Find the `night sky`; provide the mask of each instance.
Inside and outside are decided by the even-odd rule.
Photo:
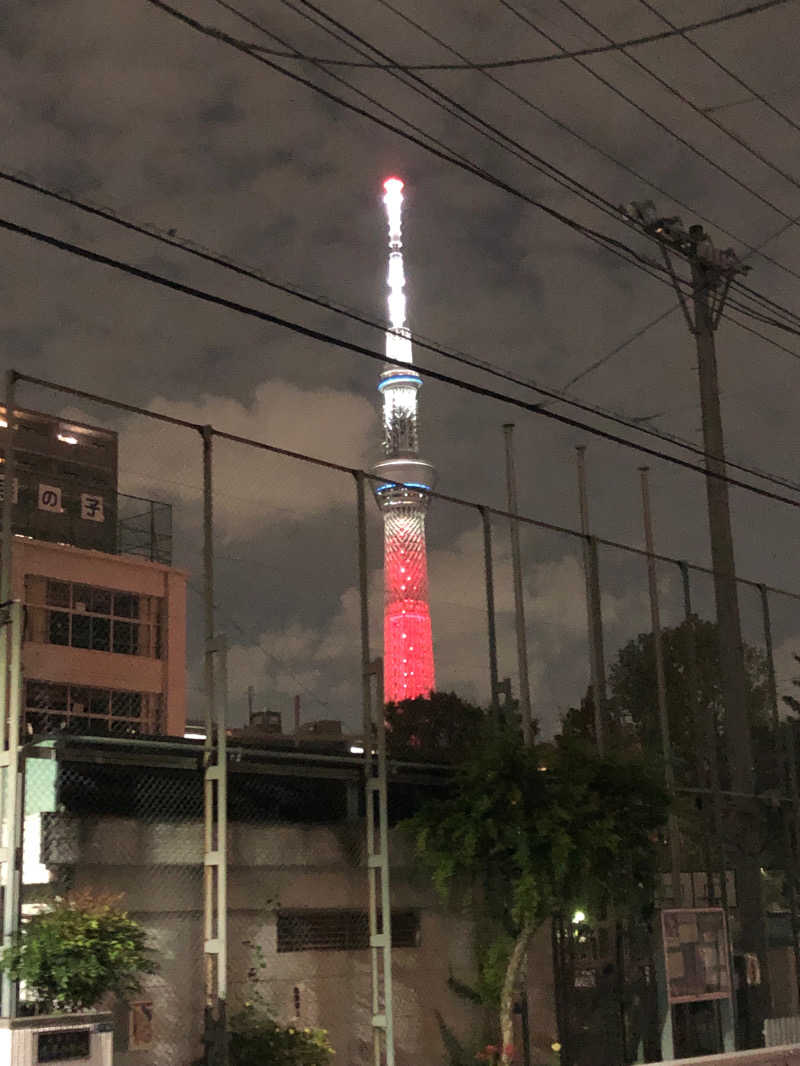
[[[2,167],[215,251],[328,300],[384,321],[386,231],[379,186],[391,172],[406,180],[405,247],[410,326],[416,333],[556,390],[676,303],[672,290],[542,212],[139,0],[9,0],[3,6]],[[368,465],[379,457],[378,363],[162,289],[6,232],[0,234],[2,365],[346,464]],[[783,267],[800,272],[797,230],[785,220],[800,215],[800,134],[677,35],[630,52],[781,171],[781,176],[616,51],[583,63],[771,204],[734,183],[570,59],[493,71],[493,77],[583,137],[583,143],[474,69],[418,75],[493,126],[614,203],[653,197],[663,214],[702,221],[719,247],[763,247]],[[218,449],[216,499],[219,623],[231,642],[231,698],[241,720],[248,685],[290,725],[292,695],[301,693],[304,718],[359,719],[354,487],[350,479],[222,443]],[[592,526],[598,535],[642,545],[638,465],[650,463],[657,549],[707,566],[709,553],[703,478],[502,403],[430,381],[421,392],[422,454],[438,466],[441,491],[498,506],[505,504],[502,423],[515,420],[521,511],[551,523],[578,526],[574,446],[588,444]],[[200,716],[200,442],[194,435],[27,387],[20,404],[73,415],[120,431],[122,491],[174,503],[176,563],[190,570],[190,712]],[[796,354],[791,355],[723,320],[717,338],[728,457],[791,479],[798,476],[797,411],[800,337],[749,322]],[[3,182],[1,215],[7,219],[381,351],[380,333]],[[588,683],[580,544],[540,530],[523,536],[534,710],[546,734]],[[487,697],[481,534],[476,512],[434,502],[428,524],[431,603],[439,685],[483,702]],[[677,309],[573,387],[575,397],[699,443],[700,421],[693,339]],[[527,22],[500,1],[391,0],[404,14],[476,63],[601,45],[604,41],[559,0],[509,0]],[[655,246],[380,70],[340,68],[335,73],[504,182],[654,258]],[[800,34],[800,4],[790,2],[695,32],[697,42],[790,117],[800,114],[795,42]],[[797,509],[733,489],[731,494],[739,574],[798,591]],[[455,56],[378,0],[324,0],[323,10],[401,63],[457,63]],[[607,657],[649,623],[643,561],[602,551]],[[306,56],[360,58],[307,18],[323,21],[303,0],[241,0],[241,11]],[[669,29],[641,0],[574,0],[582,12],[616,42]],[[507,525],[495,525],[501,676],[516,676]],[[198,21],[281,52],[287,49],[213,0],[174,0]],[[800,604],[785,600],[773,608],[780,690],[791,691],[792,653],[800,650]],[[747,284],[798,311],[795,276],[754,253]],[[726,0],[660,0],[664,15],[681,26],[742,8]],[[418,362],[532,401],[537,395],[417,349]],[[370,506],[373,645],[379,651],[381,532],[377,508]],[[377,108],[308,63],[280,58],[275,62],[372,111]],[[659,569],[665,625],[678,621],[681,605],[677,570]],[[742,597],[744,636],[761,641],[756,593]],[[699,611],[711,606],[707,578],[695,588]]]

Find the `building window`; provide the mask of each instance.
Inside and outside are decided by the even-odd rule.
[[[37,575],[26,575],[26,640],[119,654],[162,658],[160,614],[162,602],[160,598],[44,578]]]
[[[160,694],[105,689],[33,680],[29,680],[25,687],[25,715],[28,734],[50,734],[54,732],[95,735],[106,734],[127,736],[163,734],[162,703]]]
[[[369,919],[366,911],[343,909],[326,909],[322,910],[280,910],[277,915],[277,949],[278,953],[313,950],[317,951],[332,950],[362,950],[369,947]],[[392,911],[392,946],[396,948],[411,948],[419,946],[419,915],[415,910]]]

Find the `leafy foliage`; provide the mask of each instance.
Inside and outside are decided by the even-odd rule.
[[[666,818],[667,799],[662,787],[641,765],[629,760],[600,759],[586,750],[570,744],[523,746],[514,731],[487,727],[480,744],[473,740],[471,757],[459,766],[447,794],[433,799],[408,823],[415,836],[417,855],[430,871],[440,895],[450,898],[460,879],[488,876],[490,895],[511,919],[506,931],[513,936],[525,923],[537,926],[552,913],[578,904],[622,902],[633,893],[645,900],[653,881],[657,855],[652,839]]]
[[[15,980],[22,980],[40,1012],[73,1012],[94,1008],[110,991],[122,995],[140,990],[140,975],[155,972],[155,965],[144,932],[137,922],[117,906],[119,898],[80,893],[55,900],[46,910],[26,920],[15,940],[0,956],[0,968]]]
[[[800,717],[800,698],[790,694],[782,697],[783,701],[794,714]],[[793,685],[800,687],[800,677],[796,677],[792,679]],[[795,654],[793,657],[800,667],[800,655]]]
[[[699,734],[693,713],[695,707],[699,716],[710,716],[719,745],[719,759],[723,772],[726,764],[724,706],[717,623],[692,616],[677,626],[663,628],[662,635],[667,705],[674,756],[678,767],[694,767]],[[617,746],[638,751],[648,757],[659,759],[661,750],[658,710],[654,643],[651,632],[643,632],[623,646],[608,670],[607,708],[613,737]],[[766,660],[759,649],[745,644],[744,651],[747,686],[746,697],[755,750],[768,749],[769,703]],[[579,707],[571,709],[563,719],[562,736],[593,739],[593,695],[590,689]]]
[[[229,1058],[231,1066],[327,1066],[334,1052],[328,1042],[326,1029],[285,1026],[280,1025],[265,1012],[256,1008],[251,1004],[231,1019],[230,1030]]]
[[[418,761],[456,762],[465,756],[468,744],[473,742],[476,729],[482,728],[484,713],[479,707],[462,700],[453,692],[434,692],[428,697],[420,697],[386,705],[387,750],[391,757]]]
[[[513,989],[530,935],[551,915],[568,913],[579,906],[596,911],[613,904],[619,911],[650,908],[658,859],[658,832],[666,821],[668,801],[659,777],[631,759],[600,759],[585,745],[562,740],[559,744],[523,746],[517,730],[484,720],[481,733],[472,735],[469,756],[457,767],[448,790],[432,798],[408,823],[420,862],[429,870],[438,893],[446,900],[470,904],[481,925],[493,926],[493,935],[485,937],[479,955],[478,993],[485,1002],[499,1007],[501,1042],[494,1050],[503,1063],[510,1060],[511,1009]]]

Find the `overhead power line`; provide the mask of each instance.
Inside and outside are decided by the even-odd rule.
[[[688,205],[612,155],[520,93],[508,86],[496,76],[485,69],[481,73],[504,91],[615,164],[652,188],[660,191],[674,202],[736,241],[748,249],[748,256],[757,253],[768,261],[800,279],[800,273],[794,271],[763,253],[763,248],[785,232],[793,224],[789,221],[757,246],[750,245],[742,238],[699,213]],[[565,391],[603,365],[660,322],[680,305],[675,304],[629,336],[603,356],[596,359],[567,382],[563,387]],[[465,56],[451,45],[393,4],[390,0],[378,0],[380,4],[403,21],[447,51],[468,63]],[[249,24],[267,33],[266,28],[248,18],[224,0],[216,0],[227,9],[246,19]],[[757,294],[747,286],[743,286],[752,296]]]
[[[196,299],[288,330],[297,334],[385,364],[405,367],[406,363],[388,358],[384,353],[219,295],[172,279],[118,259],[113,258],[0,217],[0,228],[59,250]],[[751,484],[650,447],[557,412],[543,409],[537,404],[487,388],[415,363],[415,370],[423,376],[473,394],[508,404],[677,466],[709,477],[718,478],[732,485],[762,497],[800,509],[799,501]]]
[[[549,63],[568,59],[598,55],[623,49],[645,45],[736,20],[787,4],[793,0],[767,0],[732,12],[667,30],[601,46],[589,47],[569,52],[561,51],[537,56],[486,61],[480,60],[457,63],[398,63],[346,60],[271,49],[253,42],[242,42],[259,51],[277,58],[286,58],[319,64],[323,66],[386,70],[415,71],[460,71],[476,69],[485,70],[504,69]]]
[[[664,267],[640,255],[623,242],[584,225],[492,174],[424,141],[302,76],[286,69],[267,57],[253,52],[234,38],[215,27],[207,26],[162,0],[146,0],[150,4],[202,34],[232,47],[260,63],[360,116],[416,145],[432,155],[478,177],[489,184],[526,202],[629,263],[637,266],[650,276],[665,284],[671,285]],[[799,360],[800,355],[778,342],[741,322],[726,310],[724,315],[741,328]],[[730,306],[738,306],[730,299]]]
[[[423,86],[424,90],[417,90],[426,96],[425,90],[433,92],[446,103],[439,105],[452,114],[451,105],[461,112],[458,116],[474,129],[473,119],[486,129],[481,131],[496,143],[496,134],[508,142],[512,147],[510,151],[519,158],[518,149],[527,155],[537,169],[541,169],[540,164],[546,168],[550,177],[562,184],[565,178],[571,190],[594,206],[599,208],[616,220],[619,211],[610,202],[523,145],[509,137],[415,74],[410,74],[413,81]],[[582,233],[595,243],[599,243],[629,262],[635,262],[641,269],[665,283],[672,284],[672,277],[668,283],[664,275],[664,268],[640,256],[626,244],[579,223],[541,201],[524,193],[510,185],[460,157],[456,164],[496,186],[521,198]],[[208,27],[161,0],[147,0],[152,4],[196,29],[229,45],[329,98],[416,143],[441,158],[441,152],[370,113],[340,98],[312,82],[284,69],[265,57],[253,52],[226,33],[214,27]],[[291,0],[283,0],[284,4],[322,28],[341,41],[339,34],[314,17],[319,16],[347,35],[386,59],[390,57],[338,20],[327,14],[309,0],[300,0],[301,4],[313,13],[300,12]],[[767,324],[787,328],[730,299],[731,305]],[[445,158],[451,163],[455,162],[454,156],[445,149]],[[791,351],[783,346],[766,338],[780,350]],[[241,16],[254,25],[259,25],[246,16]],[[680,284],[689,289],[688,283],[681,280]],[[235,10],[231,5],[224,3],[229,10]],[[466,121],[462,115],[469,116]],[[350,46],[359,51],[355,45]],[[219,4],[225,0],[217,0]]]
[[[742,189],[786,220],[794,224],[795,219],[736,175],[663,122],[632,97],[579,58],[574,61],[592,77],[622,99],[672,138]],[[559,42],[539,26],[526,14],[520,11],[508,0],[498,0],[503,6],[514,13],[519,19],[557,47],[560,47]],[[591,25],[594,31],[607,40],[611,40],[602,30],[595,28]],[[589,24],[585,17],[578,14],[581,18]],[[630,56],[631,61],[635,61],[635,57]],[[646,69],[648,74],[653,73]]]
[[[639,0],[643,5],[686,41],[697,51],[746,91],[756,100],[798,132],[800,132],[800,125],[775,105],[766,97],[720,61],[709,51],[693,38],[688,35],[691,31],[689,27],[678,27],[665,15],[648,0]]]
[[[70,194],[52,189],[24,176],[0,170],[0,179],[34,192],[191,255],[199,259],[261,283],[275,290],[382,332],[386,332],[387,324],[360,312],[270,278],[260,271],[243,265],[191,242],[177,237],[173,232],[165,233],[152,226],[134,222],[105,207],[79,200]],[[415,346],[481,371],[515,385],[533,390],[546,398],[546,403],[561,402],[583,412],[595,415],[663,442],[679,446],[704,458],[709,458],[702,448],[677,436],[641,424],[641,420],[627,418],[596,405],[574,399],[561,390],[548,389],[534,381],[511,373],[489,362],[415,334]],[[800,492],[800,483],[728,459],[728,466],[771,483]],[[607,360],[668,314],[669,310],[646,325],[570,381],[571,385]]]
[[[441,101],[434,101],[450,114],[454,114],[472,128],[476,130],[475,121],[483,128],[478,131],[517,157],[521,150],[527,158],[523,160],[541,171],[543,166],[548,176],[577,195],[616,220],[618,213],[614,205],[599,194],[552,164],[474,113],[464,107],[460,103],[414,73],[408,76],[425,89],[419,90],[426,99],[430,99],[428,93],[432,91]],[[284,4],[327,32],[339,41],[344,41],[361,54],[369,54],[345,40],[349,37],[387,61],[392,58],[340,21],[324,11],[310,0],[299,0],[300,4],[309,11],[300,11],[293,0],[281,0]],[[777,320],[767,317],[759,311],[742,305],[731,299],[730,304],[764,324],[793,332],[792,328]],[[224,0],[217,0],[231,10],[236,10]],[[790,351],[785,346],[778,344],[779,350]],[[396,72],[389,72],[395,77],[400,77]],[[509,143],[502,144],[498,137]],[[344,33],[346,38],[341,38],[340,33]],[[686,286],[685,281],[679,284]],[[794,312],[786,312],[791,316]]]
[[[747,140],[727,127],[711,114],[698,106],[683,93],[668,81],[653,70],[636,56],[623,52],[627,58],[671,95],[723,133],[765,166],[770,169],[796,188],[800,189],[800,182],[791,174],[773,162],[758,149],[754,148]],[[608,39],[607,35],[590,19],[567,0],[558,0],[564,7],[601,37]],[[750,192],[783,216],[788,220],[793,219],[774,203],[747,186]]]
[[[608,151],[522,93],[508,85],[489,71],[476,65],[470,65],[465,56],[446,41],[429,30],[388,0],[378,0],[381,5],[422,34],[465,62],[469,68],[480,72],[506,93],[616,166],[685,210],[691,212],[694,217],[712,226],[716,231],[725,235],[750,252],[756,252],[766,261],[800,281],[800,272],[788,267],[764,252],[764,247],[782,233],[783,229],[756,247],[735,232],[728,230],[717,221],[703,214],[649,177],[643,174]],[[215,1],[271,36],[270,31],[245,16],[225,0]],[[579,54],[563,52],[564,56],[574,57]]]

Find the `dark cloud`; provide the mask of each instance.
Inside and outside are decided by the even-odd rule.
[[[385,229],[378,192],[385,173],[399,171],[409,184],[406,223],[410,317],[414,330],[550,386],[559,386],[670,305],[672,292],[529,207],[144,5],[112,0],[9,1],[0,30],[7,80],[0,102],[6,164],[380,318],[383,314]],[[153,407],[161,407],[348,463],[369,462],[378,438],[375,364],[6,235],[0,236],[3,362],[21,369]],[[356,636],[351,487],[243,454],[223,459],[217,515],[225,583],[220,595],[241,666],[235,698],[251,683],[282,707],[295,689],[354,722],[351,659]],[[781,217],[704,163],[572,62],[503,72],[503,82],[743,240],[758,245],[781,227]],[[447,492],[503,504],[502,421],[516,420],[521,505],[526,512],[571,526],[577,521],[573,448],[588,435],[430,382],[422,392],[422,440]],[[794,477],[797,468],[796,361],[724,322],[717,341],[730,456]],[[435,503],[429,520],[432,602],[440,680],[482,699],[486,684],[480,550],[475,515]],[[577,395],[700,441],[693,344],[677,312],[576,386]],[[380,335],[7,186],[2,213],[35,227],[379,349]],[[586,679],[576,545],[536,536],[526,543],[534,697],[546,719],[578,695]],[[687,213],[475,72],[429,74],[426,79],[615,203],[652,194],[666,212]],[[526,192],[649,253],[644,241],[379,71],[342,72],[355,85]],[[784,170],[800,174],[800,136],[677,38],[635,53],[702,108],[731,104],[715,114]],[[104,414],[123,433],[122,487],[174,501],[181,561],[198,575],[198,442],[166,443],[161,430]],[[624,56],[609,54],[587,64],[788,214],[798,213],[798,190],[658,87]],[[798,37],[797,6],[789,5],[705,32],[697,39],[792,114],[798,112],[794,53],[775,44]],[[403,0],[403,10],[469,56],[485,59],[550,51],[552,45],[494,0],[467,5]],[[799,587],[795,511],[732,493],[740,572],[786,587]],[[677,556],[708,561],[703,484],[696,476],[652,463],[657,546]],[[636,454],[594,442],[589,451],[594,526],[606,536],[641,543]],[[400,60],[437,62],[448,54],[376,2],[348,0],[331,11]],[[643,571],[606,559],[609,646],[645,625]],[[246,11],[308,52],[345,58],[350,51],[281,4],[249,0]],[[556,2],[516,1],[532,21],[569,48],[600,39]],[[610,35],[629,36],[661,28],[653,15],[628,0],[603,0],[584,9]],[[497,526],[498,561],[503,572],[502,671],[515,673],[504,528]],[[797,281],[756,256],[752,284],[791,306]],[[192,6],[192,15],[251,39],[258,33],[209,0]],[[786,669],[800,630],[796,611],[780,610],[776,635]],[[800,271],[796,228],[767,246],[776,259]],[[721,2],[682,3],[667,12],[677,22],[719,14]],[[379,519],[372,512],[375,644],[379,637]],[[757,613],[748,600],[745,627],[757,636]],[[455,369],[420,349],[420,363]],[[356,101],[349,90],[325,80],[330,89]],[[52,402],[31,392],[25,402]]]

